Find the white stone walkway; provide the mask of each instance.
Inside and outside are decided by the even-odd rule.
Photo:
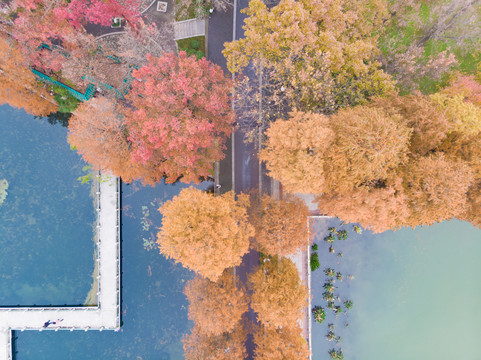
[[[174,22],[174,36],[175,40],[178,40],[198,36],[205,36],[205,30],[206,24],[204,19],[191,19],[187,20],[178,22]]]
[[[39,331],[78,330],[118,330],[120,326],[120,202],[119,179],[106,175],[102,175],[98,189],[100,193],[99,215],[98,240],[99,284],[98,305],[90,307],[8,308],[0,308],[0,360],[12,360],[11,339],[11,330],[35,330]],[[43,324],[50,320],[58,322],[44,329]]]

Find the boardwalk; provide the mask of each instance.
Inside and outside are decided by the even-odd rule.
[[[0,308],[0,360],[11,360],[11,330],[35,330],[39,331],[78,330],[118,330],[120,325],[120,204],[119,179],[102,174],[97,193],[99,197],[98,212],[98,256],[99,270],[98,302],[98,306],[84,307],[12,308]],[[43,326],[48,320],[56,322],[45,329]]]
[[[191,19],[187,20],[178,22],[174,22],[174,34],[175,40],[178,40],[198,36],[205,36],[205,29],[206,25],[204,19]]]

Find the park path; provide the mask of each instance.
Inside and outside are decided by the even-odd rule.
[[[98,256],[98,302],[97,306],[81,307],[22,307],[0,308],[0,360],[12,360],[11,330],[23,331],[27,330],[48,331],[68,330],[72,331],[77,330],[116,330],[120,329],[120,219],[120,192],[119,185],[120,179],[107,175],[102,175],[97,188],[98,202],[97,208],[98,216],[97,232],[98,236],[97,242]],[[44,328],[44,324],[49,321],[57,322]]]

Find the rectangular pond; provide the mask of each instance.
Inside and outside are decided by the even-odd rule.
[[[95,201],[90,184],[81,184],[78,178],[87,174],[83,170],[85,164],[76,152],[71,150],[66,140],[67,129],[59,125],[52,125],[44,118],[35,118],[22,111],[3,104],[0,108],[0,180],[5,179],[8,183],[7,195],[0,209],[0,306],[65,305],[83,305],[93,284],[92,276],[95,268],[94,256],[95,252],[94,232],[96,224]]]
[[[187,318],[187,302],[183,289],[186,281],[193,277],[193,273],[161,255],[154,245],[161,221],[161,215],[157,210],[163,203],[179,193],[181,189],[189,186],[181,183],[167,185],[162,183],[153,188],[135,183],[131,185],[122,184],[122,326],[119,332],[109,331],[57,331],[33,331],[15,332],[15,360],[95,360],[102,359],[163,360],[183,360],[182,336],[191,330],[192,324]],[[205,189],[211,183],[202,183],[199,187]]]
[[[431,226],[372,234],[369,230],[357,235],[352,225],[342,225],[338,219],[312,219],[316,235],[320,268],[312,273],[313,306],[318,305],[326,309],[326,320],[320,325],[314,322],[312,332],[314,360],[329,359],[329,349],[341,349],[345,360],[422,360],[426,359],[447,360],[459,359],[474,360],[481,359],[481,308],[479,304],[481,289],[479,278],[481,271],[481,230],[466,222],[454,220]],[[324,285],[329,280],[324,271],[326,267],[342,274],[342,280],[333,280],[333,307],[340,306],[342,311],[337,314],[328,308]],[[327,243],[323,239],[330,234],[329,227],[335,227],[337,231],[345,228],[348,232],[348,240],[339,240],[336,236],[333,243]],[[343,303],[349,299],[354,303],[351,310],[346,309]],[[335,252],[328,251],[331,245]]]

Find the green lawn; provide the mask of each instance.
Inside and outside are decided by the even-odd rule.
[[[205,56],[205,36],[200,36],[179,40],[177,40],[179,51],[186,51],[188,55],[195,55],[199,59]]]

